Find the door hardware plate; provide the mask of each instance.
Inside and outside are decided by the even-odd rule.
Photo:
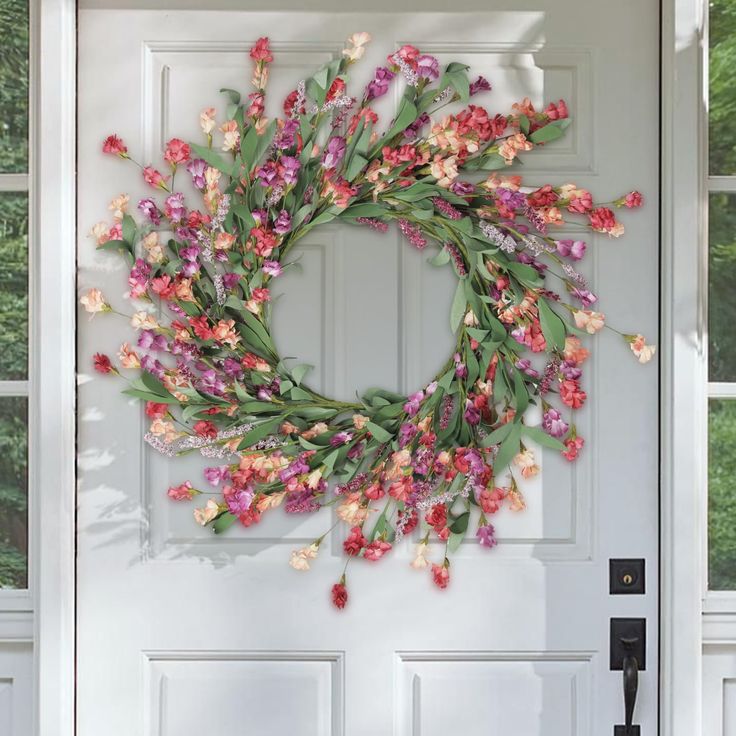
[[[611,595],[620,595],[645,594],[645,559],[609,559],[609,591]]]
[[[640,736],[640,725],[632,725],[630,732],[627,733],[626,727],[623,725],[614,725],[614,736]]]
[[[628,654],[632,654],[636,657],[639,671],[644,671],[646,667],[646,619],[640,618],[611,618],[610,623],[610,670],[623,670],[623,660]],[[623,645],[621,639],[638,639],[630,651]]]

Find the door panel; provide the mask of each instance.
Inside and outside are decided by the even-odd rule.
[[[351,602],[342,614],[331,608],[327,591],[344,566],[339,536],[328,536],[310,573],[297,573],[286,565],[291,550],[310,542],[330,525],[324,515],[269,514],[259,526],[216,537],[192,523],[191,506],[169,502],[166,487],[199,475],[204,459],[168,460],[145,447],[143,411],[119,395],[119,384],[88,372],[92,352],[116,352],[127,328],[103,316],[80,325],[80,457],[78,579],[78,726],[80,736],[145,734],[151,736],[251,733],[340,736],[514,733],[533,736],[606,734],[623,718],[621,673],[608,671],[608,619],[616,615],[648,618],[648,670],[641,675],[637,719],[644,735],[657,732],[657,370],[640,368],[613,334],[598,337],[584,383],[590,399],[577,424],[587,443],[579,462],[570,466],[554,452],[543,452],[543,476],[523,486],[528,511],[494,516],[501,544],[490,553],[467,541],[453,559],[452,584],[442,593],[409,567],[412,546],[401,546],[379,566],[353,565],[350,572]],[[114,131],[148,161],[157,158],[169,136],[199,140],[198,112],[208,104],[224,109],[220,86],[246,90],[251,74],[246,51],[258,36],[270,35],[275,57],[268,92],[272,113],[298,80],[340,52],[349,32],[368,29],[375,39],[352,79],[358,89],[386,55],[407,42],[446,61],[461,60],[491,80],[495,90],[477,102],[499,113],[526,95],[536,104],[564,97],[575,120],[566,139],[527,156],[523,172],[527,184],[574,182],[606,198],[636,187],[647,195],[648,207],[625,220],[629,231],[621,242],[590,236],[586,268],[610,323],[654,336],[657,331],[658,10],[655,3],[554,2],[549,0],[478,13],[357,14],[82,10],[80,14],[79,153],[79,218],[81,234],[106,214],[107,200],[119,192],[148,197],[135,168],[101,156],[98,141]],[[392,231],[383,236],[346,226],[322,226],[298,248],[303,270],[283,277],[274,319],[278,348],[316,366],[314,387],[345,399],[374,384],[409,392],[424,384],[452,348],[448,316],[453,287],[449,272],[430,267]],[[116,257],[95,252],[90,239],[80,237],[80,286],[98,286],[121,311],[131,312],[122,296],[127,275]],[[643,557],[647,560],[647,595],[609,597],[608,558]],[[396,99],[384,99],[384,121]]]

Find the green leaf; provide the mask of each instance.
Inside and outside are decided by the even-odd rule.
[[[217,534],[221,534],[231,527],[235,521],[237,517],[229,512],[225,512],[212,523],[213,532]]]
[[[348,182],[352,182],[368,163],[368,160],[358,153],[355,153],[351,159],[348,165],[345,176]]]
[[[482,344],[489,334],[489,330],[484,330],[471,327],[467,327],[466,331],[468,335],[477,341]]]
[[[227,95],[232,105],[239,105],[241,100],[241,95],[238,91],[228,88],[220,88],[219,92]]]
[[[544,298],[539,298],[538,305],[541,328],[547,342],[554,348],[559,350],[563,350],[565,345],[566,332],[566,328],[565,324],[562,320],[551,308]]]
[[[446,264],[449,262],[450,258],[449,252],[445,248],[441,248],[437,254],[428,260],[429,263],[434,266],[441,266]]]
[[[191,144],[192,150],[196,153],[197,157],[202,158],[210,166],[226,174],[227,176],[232,177],[235,171],[238,167],[231,162],[224,159],[217,153],[208,147],[196,144]]]
[[[274,119],[268,125],[263,133],[257,136],[257,140],[255,150],[253,156],[253,165],[258,164],[270,145],[275,134],[278,120]]]
[[[462,534],[464,535],[467,530],[469,522],[470,516],[469,510],[458,516],[452,523],[449,528],[452,533]]]
[[[313,398],[308,392],[303,389],[299,387],[294,387],[290,390],[289,394],[291,398],[296,401],[309,401]]]
[[[374,423],[369,421],[365,425],[372,435],[378,442],[383,443],[389,442],[394,436],[382,427]]]
[[[518,369],[514,368],[514,390],[516,409],[519,415],[523,414],[529,403],[529,395],[522,373]]]
[[[363,204],[359,204],[351,205],[340,213],[341,218],[374,217],[380,217],[385,215],[387,210],[385,206],[371,203],[365,203]]]
[[[284,417],[280,415],[273,419],[263,422],[245,434],[238,446],[237,450],[242,450],[250,447],[260,440],[275,432],[283,421]]]
[[[454,553],[457,551],[465,536],[465,533],[451,533],[448,539],[447,548],[450,553]]]
[[[521,132],[525,135],[528,135],[530,128],[530,123],[529,118],[523,114],[518,117]]]
[[[381,148],[396,135],[406,129],[409,125],[415,121],[418,113],[414,104],[406,97],[404,97],[394,122],[389,130],[373,147],[370,158],[372,159]]]
[[[137,228],[135,221],[129,214],[124,214],[122,222],[122,232],[123,240],[128,244],[132,246],[135,242],[136,238]]]
[[[566,449],[564,443],[558,439],[551,436],[539,427],[535,427],[523,426],[523,433],[533,441],[540,445],[548,447],[557,450],[562,451]]]
[[[314,368],[314,366],[309,364],[298,364],[292,368],[290,372],[295,384],[298,386],[300,385],[304,377],[308,372]]]
[[[130,388],[122,391],[122,393],[133,397],[158,403],[175,404],[179,404],[178,400],[172,396],[164,397],[150,392],[137,389]]]
[[[517,423],[514,423],[511,430],[508,435],[501,444],[493,464],[496,475],[509,465],[513,458],[519,451],[520,447],[521,425]]]
[[[456,290],[453,300],[450,313],[450,324],[452,332],[455,333],[459,327],[465,314],[467,304],[465,290],[463,281],[459,281]]]
[[[564,135],[565,129],[570,125],[571,121],[568,117],[563,119],[552,121],[543,127],[536,130],[529,136],[529,140],[536,144],[547,143],[560,138]]]
[[[538,287],[542,284],[542,280],[538,272],[531,266],[526,264],[510,261],[506,266],[506,270],[516,277],[518,281],[524,285],[534,287]]]
[[[140,380],[147,390],[162,397],[167,397],[171,396],[170,392],[166,389],[164,385],[160,380],[150,373],[144,370],[140,375]]]
[[[511,423],[507,423],[502,425],[484,437],[482,441],[479,444],[483,447],[489,447],[500,443],[509,435],[514,425]]]

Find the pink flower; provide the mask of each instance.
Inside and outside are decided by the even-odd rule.
[[[331,594],[333,605],[340,610],[343,610],[348,600],[348,593],[344,581],[336,584],[332,586]]]
[[[441,589],[445,589],[448,585],[450,580],[449,565],[449,561],[446,559],[443,565],[433,564],[431,570],[434,584]]]
[[[269,62],[273,61],[273,57],[269,48],[269,37],[260,37],[250,51],[250,57],[258,62]]]
[[[166,144],[166,148],[164,154],[164,159],[173,166],[186,162],[190,158],[191,152],[190,146],[179,138],[173,138]]]
[[[629,340],[631,349],[637,359],[643,364],[647,363],[653,358],[656,351],[656,346],[647,344],[643,335],[638,334]]]
[[[628,208],[636,208],[640,207],[643,203],[643,198],[641,194],[637,191],[633,191],[625,196],[623,204]]]
[[[104,374],[114,372],[114,369],[108,356],[101,353],[94,353],[93,359],[94,369],[98,372]]]
[[[180,501],[191,500],[197,492],[192,486],[191,482],[185,480],[185,482],[177,486],[168,487],[167,496],[173,500]]]
[[[579,383],[574,380],[563,380],[560,386],[560,396],[563,402],[568,406],[574,409],[579,409],[584,403],[587,397],[587,395],[585,391],[581,389]]]
[[[151,166],[150,165],[143,168],[143,177],[145,182],[151,186],[168,191],[167,180],[168,182],[169,177],[164,177],[161,173]]]
[[[364,557],[370,561],[379,561],[387,552],[391,550],[392,546],[390,543],[382,540],[376,540],[365,546]]]
[[[584,439],[577,436],[569,439],[564,443],[567,449],[561,453],[563,457],[569,461],[573,461],[576,459],[579,452],[584,445]]]
[[[102,149],[104,153],[117,155],[123,158],[128,158],[127,151],[128,150],[123,141],[119,136],[114,134],[109,136],[104,140]]]

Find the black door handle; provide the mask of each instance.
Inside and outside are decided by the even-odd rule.
[[[625,711],[625,732],[626,736],[631,736],[634,712],[638,688],[638,674],[639,666],[638,661],[633,652],[635,645],[639,642],[638,638],[622,638],[620,641],[626,653],[623,662],[623,684]]]

